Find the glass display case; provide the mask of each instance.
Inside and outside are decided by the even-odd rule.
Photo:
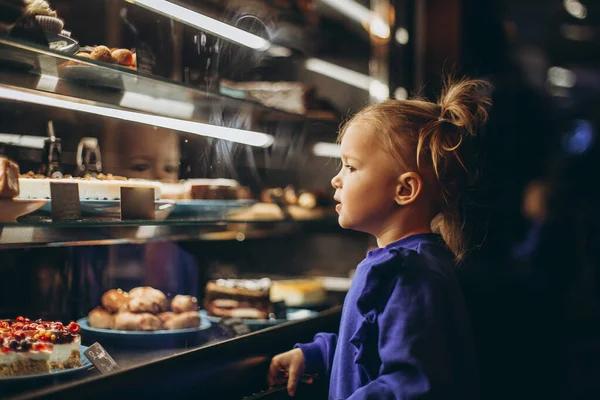
[[[52,0],[49,4],[43,1],[0,1],[0,180],[0,314],[4,362],[0,362],[0,397],[101,397],[134,390],[139,397],[220,391],[220,398],[239,398],[266,388],[264,376],[270,356],[323,330],[336,330],[344,294],[350,283],[353,268],[371,244],[365,235],[338,228],[330,181],[339,167],[336,133],[342,119],[367,103],[389,98],[391,83],[396,94],[405,95],[409,73],[396,74],[392,83],[388,71],[408,49],[407,17],[397,11],[409,4],[391,6],[389,2],[232,0],[225,1],[97,0],[82,2]],[[226,381],[231,378],[239,383],[233,387]]]

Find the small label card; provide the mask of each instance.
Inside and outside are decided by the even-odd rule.
[[[218,325],[228,336],[232,338],[250,333],[251,331],[249,327],[241,319],[235,318],[222,318]]]
[[[155,220],[155,195],[154,188],[121,187],[121,220]]]
[[[57,182],[50,182],[51,208],[52,219],[55,221],[66,220],[77,220],[81,219],[81,207],[79,195],[79,186],[77,183]]]
[[[104,348],[100,344],[96,342],[83,352],[85,355],[92,363],[102,374],[106,374],[112,372],[120,370],[120,368],[114,360]]]

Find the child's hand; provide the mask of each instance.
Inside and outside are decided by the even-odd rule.
[[[269,386],[274,386],[278,384],[283,384],[287,381],[287,388],[289,396],[294,396],[300,378],[304,372],[305,366],[305,361],[303,353],[300,349],[293,349],[293,350],[277,355],[272,358],[267,378]]]

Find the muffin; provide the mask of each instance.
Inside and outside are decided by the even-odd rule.
[[[44,0],[25,0],[25,15],[34,15],[42,30],[59,34],[61,33],[64,27],[64,23],[61,19],[57,17],[57,13],[51,9],[50,5]]]

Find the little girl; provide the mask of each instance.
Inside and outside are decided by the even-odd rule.
[[[319,333],[311,343],[297,344],[293,350],[272,358],[268,379],[270,385],[287,383],[288,394],[293,396],[302,373],[316,373],[330,378],[329,399],[473,399],[479,397],[473,340],[466,308],[453,268],[454,264],[463,260],[469,248],[464,192],[472,185],[475,171],[468,161],[473,152],[474,139],[487,119],[487,108],[491,103],[487,81],[465,80],[447,84],[437,104],[421,100],[391,100],[365,108],[353,117],[340,132],[343,168],[332,180],[340,226],[375,235],[378,245],[359,265],[344,303],[339,334]]]

